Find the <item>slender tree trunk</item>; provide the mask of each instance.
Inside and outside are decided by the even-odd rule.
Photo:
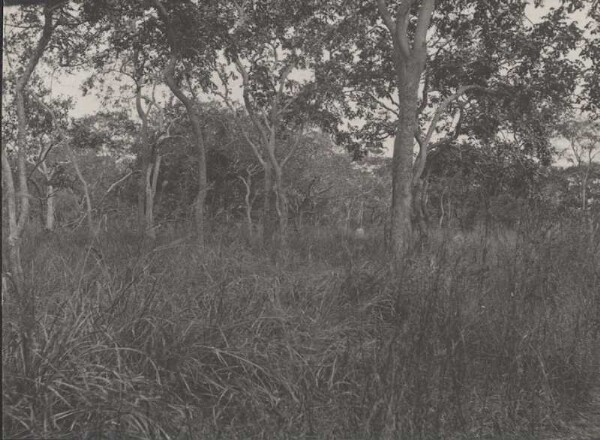
[[[45,228],[48,231],[53,231],[55,222],[55,197],[56,197],[54,188],[52,185],[48,184],[46,188],[46,205]]]
[[[262,219],[263,243],[267,248],[272,244],[272,240],[275,232],[275,225],[273,220],[274,194],[273,172],[271,164],[265,161],[264,168],[264,189],[263,210]]]
[[[279,244],[283,249],[286,244],[287,225],[288,217],[288,206],[287,199],[283,185],[283,177],[281,168],[279,166],[275,166],[274,193],[275,191],[275,206],[278,218],[279,230]]]
[[[591,163],[587,166],[582,182],[582,208],[584,212],[587,210],[587,188],[589,179],[590,169],[592,164]]]
[[[414,189],[414,197],[413,201],[414,205],[414,211],[421,236],[423,237],[427,235],[428,226],[427,221],[426,215],[424,209],[424,193],[425,185],[423,179],[418,179]]]
[[[82,185],[84,193],[84,197],[86,205],[86,216],[88,225],[88,229],[90,233],[91,237],[95,237],[98,231],[94,223],[93,214],[93,210],[91,198],[89,190],[89,186],[83,175],[79,166],[78,161],[75,154],[69,145],[67,146],[71,160],[77,176]]]
[[[142,75],[141,72],[136,80],[136,97],[135,101],[137,113],[142,123],[139,135],[139,142],[141,162],[141,170],[138,185],[138,218],[139,230],[144,234],[154,238],[149,229],[153,226],[148,223],[148,196],[150,192],[150,174],[152,171],[152,166],[151,161],[152,157],[152,146],[149,139],[148,114],[150,107],[144,111],[142,103],[142,84],[141,79]],[[133,60],[137,59],[136,55]]]
[[[147,184],[147,177],[151,170],[151,166],[149,162],[149,156],[147,151],[144,150],[148,147],[142,144],[143,151],[142,151],[140,175],[138,182],[138,219],[139,231],[145,235],[147,231],[146,217],[147,205],[147,193],[148,189]]]
[[[244,198],[245,206],[246,221],[247,225],[248,237],[252,242],[253,234],[252,211],[251,188],[251,174],[252,173],[248,172],[248,177],[246,178],[240,176],[239,178],[244,185],[246,190]]]
[[[30,324],[35,321],[34,317],[33,298],[30,298],[30,292],[25,286],[25,281],[20,252],[22,229],[18,224],[24,225],[24,220],[19,223],[17,200],[12,170],[4,147],[1,151],[2,169],[2,175],[7,202],[8,214],[9,232],[7,241],[8,247],[8,265],[11,279],[15,289],[15,295],[17,311],[14,315],[20,320],[21,331],[23,340],[23,348],[25,368],[29,368],[30,353],[29,349],[30,345],[31,335],[32,328]],[[23,207],[21,204],[21,215]]]
[[[144,227],[145,235],[149,238],[153,240],[156,238],[153,222],[153,207],[152,205],[153,201],[151,180],[152,178],[152,167],[148,166],[146,170],[145,177],[145,200],[144,223]]]
[[[145,186],[142,184],[145,183],[141,177],[138,182],[137,206],[138,230],[141,234],[145,233]],[[140,173],[142,177],[145,176],[145,172]]]
[[[162,159],[161,155],[156,155],[154,166],[148,168],[146,180],[146,197],[145,224],[148,237],[152,239],[156,239],[156,233],[154,221],[154,207],[158,177],[160,170],[161,159]]]
[[[425,180],[424,185],[422,189],[421,204],[421,210],[423,214],[424,219],[427,224],[429,224],[430,218],[429,209],[428,211],[429,193],[429,186],[430,182],[428,177],[426,177]]]

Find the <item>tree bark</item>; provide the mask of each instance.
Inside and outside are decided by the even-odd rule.
[[[401,257],[407,250],[412,233],[412,226],[413,166],[414,134],[418,128],[417,121],[418,86],[421,70],[413,67],[412,71],[401,72],[398,79],[399,85],[399,97],[402,107],[399,112],[400,116],[394,142],[393,157],[391,224],[391,247],[393,254],[397,257]]]

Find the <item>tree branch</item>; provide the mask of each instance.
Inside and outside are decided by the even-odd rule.
[[[378,9],[385,25],[388,29],[391,35],[395,51],[404,59],[408,58],[410,55],[406,32],[404,32],[404,37],[400,38],[401,33],[401,28],[405,28],[406,26],[404,22],[408,15],[401,17],[399,14],[396,18],[396,23],[393,19],[386,4],[385,0],[377,0]],[[399,8],[399,13],[402,6],[413,2],[409,0],[407,4],[403,2]]]
[[[420,133],[415,133],[415,136],[419,145],[419,151],[413,170],[413,185],[420,178],[425,167],[428,150],[427,150],[437,124],[441,116],[450,104],[461,96],[466,92],[470,90],[477,89],[485,90],[485,88],[477,85],[468,85],[466,86],[462,86],[453,94],[448,97],[438,106],[430,124],[425,138],[421,138]]]
[[[392,113],[398,117],[400,117],[399,109],[395,109],[389,106],[383,102],[371,93],[367,91],[363,92],[368,96],[380,106],[386,110]]]
[[[290,149],[288,153],[284,158],[281,163],[281,168],[285,167],[286,164],[289,160],[294,154],[297,150],[300,143],[300,141],[302,137],[303,128],[301,128],[297,137],[294,143]]]
[[[411,54],[410,44],[408,38],[408,25],[410,17],[410,10],[415,0],[403,0],[397,9],[397,13],[395,30],[397,37],[399,48],[403,57],[408,60]]]
[[[427,43],[426,36],[431,20],[435,7],[435,0],[424,0],[419,10],[418,18],[413,45],[413,51],[424,51],[426,54],[426,49]]]
[[[265,127],[261,124],[257,117],[256,112],[250,98],[248,90],[250,85],[249,84],[249,77],[247,72],[237,54],[235,53],[234,62],[238,71],[242,77],[243,98],[246,110],[254,126],[256,127],[263,139],[263,142],[268,143],[269,137]]]

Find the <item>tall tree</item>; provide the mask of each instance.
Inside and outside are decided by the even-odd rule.
[[[152,0],[152,4],[162,23],[162,28],[168,44],[168,61],[163,72],[165,82],[171,91],[185,107],[191,123],[192,130],[198,151],[198,191],[194,206],[197,236],[200,243],[204,242],[205,202],[207,190],[206,149],[201,119],[200,103],[190,84],[190,78],[194,77],[204,89],[210,84],[210,73],[214,68],[222,25],[221,19],[222,9],[219,4],[205,3],[196,4],[190,1],[170,1]],[[181,84],[185,80],[190,89],[186,92]],[[179,76],[177,70],[178,62],[182,68]]]
[[[366,121],[355,134],[353,146],[376,148],[388,137],[394,137],[392,202],[391,207],[391,245],[395,256],[401,256],[412,234],[413,199],[418,200],[428,153],[459,136],[470,136],[486,143],[507,130],[535,155],[548,153],[550,128],[557,106],[566,105],[571,97],[580,71],[576,63],[565,56],[576,47],[582,32],[567,21],[568,8],[552,11],[539,23],[531,24],[526,17],[527,1],[499,2],[412,0],[396,1],[376,0],[339,1],[331,17],[335,23],[328,43],[329,58],[322,64],[323,74],[345,79],[339,93],[354,103],[348,116]]]

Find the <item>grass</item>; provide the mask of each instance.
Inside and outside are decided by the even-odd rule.
[[[92,244],[76,233],[30,238],[23,251],[31,285],[38,299],[34,377],[23,377],[19,344],[9,316],[3,316],[3,438],[125,439],[266,438],[312,439],[369,438],[535,438],[542,432],[559,431],[590,407],[599,372],[600,252],[598,236],[572,220],[548,232],[535,223],[486,235],[481,230],[456,236],[449,231],[437,231],[415,247],[399,267],[389,265],[381,240],[361,241],[333,231],[312,230],[290,237],[286,261],[274,263],[272,257],[228,230],[216,234],[203,250],[179,236],[160,237],[154,245],[141,243],[135,234],[109,232]]]

